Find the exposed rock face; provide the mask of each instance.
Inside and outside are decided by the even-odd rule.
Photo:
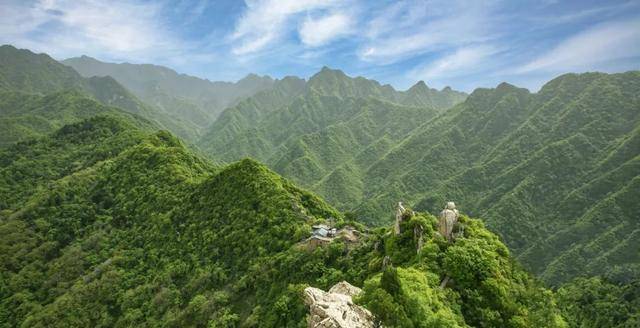
[[[398,202],[396,210],[395,220],[394,231],[397,236],[401,233],[401,229],[400,225],[403,220],[404,212],[405,214],[406,210],[402,204],[402,202]]]
[[[309,287],[305,289],[305,303],[310,307],[310,315],[308,319],[308,328],[372,328],[374,327],[372,314],[364,308],[353,303],[352,297],[360,293],[361,289],[351,285],[344,281],[334,285],[327,293],[317,288]]]
[[[459,213],[456,207],[454,202],[447,202],[445,209],[440,213],[439,226],[439,231],[441,235],[451,242],[452,238],[453,226],[458,222]]]

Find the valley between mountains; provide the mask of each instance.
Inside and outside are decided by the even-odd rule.
[[[640,72],[564,74],[553,79],[536,92],[505,83],[464,93],[448,87],[436,90],[421,81],[405,91],[326,67],[307,79],[291,76],[279,79],[251,74],[236,82],[214,82],[178,73],[163,66],[107,63],[85,56],[57,61],[47,55],[5,45],[0,47],[0,327],[305,327],[312,317],[305,301],[309,286],[327,290],[344,280],[361,289],[349,304],[370,312],[371,325],[390,327],[637,327],[640,320]],[[438,215],[448,201],[455,201],[460,214],[454,242],[442,237]],[[313,242],[319,227],[347,233]],[[398,201],[408,208],[397,215]]]

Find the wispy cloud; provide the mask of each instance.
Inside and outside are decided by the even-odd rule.
[[[351,31],[352,22],[350,17],[343,13],[333,13],[317,19],[306,19],[299,30],[300,37],[303,43],[308,46],[315,47],[324,45],[331,41],[349,34]]]
[[[640,2],[631,0],[605,2],[524,0],[516,4],[502,0],[475,1],[465,0],[408,0],[386,1],[351,0],[175,0],[0,0],[0,43],[8,43],[61,58],[85,54],[109,61],[149,62],[169,66],[177,70],[214,79],[236,79],[250,72],[280,76],[289,74],[310,75],[324,64],[392,83],[397,87],[406,87],[423,78],[430,85],[449,85],[469,91],[478,85],[491,86],[505,80],[534,88],[560,72],[586,70],[605,70],[610,72],[638,68],[640,64],[640,28],[638,14]]]
[[[457,49],[457,50],[423,66],[419,67],[411,71],[410,75],[424,80],[444,79],[467,74],[487,68],[483,63],[499,52],[499,48],[489,45],[474,45]]]
[[[322,10],[339,7],[341,5],[339,1],[329,0],[256,0],[252,1],[246,0],[247,8],[237,23],[234,31],[231,36],[231,40],[236,43],[232,49],[233,53],[239,55],[254,53],[263,49],[273,42],[278,40],[296,24],[290,24],[292,18],[302,13],[308,13],[313,11]]]
[[[561,71],[591,69],[597,68],[598,64],[604,64],[613,60],[636,57],[640,57],[640,17],[620,22],[607,22],[588,29],[563,41],[553,49],[535,59],[516,69],[515,73],[526,73],[536,71]]]
[[[382,9],[377,17],[372,20],[367,29],[369,40],[360,48],[359,55],[361,59],[370,62],[391,63],[413,56],[441,50],[445,48],[458,47],[477,42],[485,41],[492,37],[490,27],[494,25],[489,23],[489,14],[492,6],[485,4],[481,5],[460,1],[436,1],[432,2],[416,1],[404,1]]]
[[[124,57],[134,55],[144,58],[147,53],[179,48],[180,41],[163,28],[159,15],[160,8],[159,4],[118,1],[105,2],[86,0],[42,0],[31,4],[12,2],[1,5],[3,19],[0,28],[3,39],[9,39],[20,46],[26,46],[38,51],[45,51],[51,54],[65,56],[70,54],[87,53],[95,53],[108,54],[115,57]]]
[[[546,15],[533,15],[522,18],[525,20],[536,26],[536,28],[542,28],[557,25],[574,23],[582,20],[589,19],[593,20],[594,18],[605,19],[609,18],[613,15],[636,10],[638,6],[637,2],[631,1],[618,1],[614,2],[607,2],[591,7],[583,8],[564,13],[550,13]]]

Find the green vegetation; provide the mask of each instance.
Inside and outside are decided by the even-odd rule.
[[[104,105],[90,98],[77,91],[70,90],[51,93],[46,96],[16,92],[0,92],[0,132],[0,147],[5,147],[22,140],[26,140],[30,137],[44,136],[53,132],[66,124],[99,115],[110,115],[136,121],[142,124],[145,120],[137,116],[123,111],[118,108]]]
[[[440,92],[429,88],[422,82],[405,92],[399,92],[387,85],[383,87],[375,81],[362,78],[350,78],[340,71],[325,68],[310,79],[304,88],[294,79],[277,84],[273,91],[259,94],[242,102],[237,106],[226,110],[200,141],[199,147],[214,158],[225,161],[231,161],[250,156],[266,163],[277,172],[321,194],[331,203],[343,209],[349,209],[349,204],[360,202],[365,192],[362,177],[369,165],[425,121],[435,116],[445,106],[449,106],[464,99],[464,94],[449,90]]]
[[[1,262],[0,319],[4,327],[22,326],[37,327],[163,325],[167,326],[260,327],[305,327],[307,310],[302,301],[302,289],[309,285],[326,288],[344,279],[366,288],[360,301],[384,321],[404,320],[417,327],[435,327],[444,322],[469,327],[486,321],[508,327],[536,327],[543,320],[561,328],[564,324],[550,292],[543,289],[510,259],[508,249],[478,221],[462,217],[467,226],[465,237],[450,245],[435,233],[435,217],[419,213],[402,224],[404,233],[395,237],[382,228],[368,233],[356,244],[337,241],[313,251],[298,244],[310,234],[312,223],[332,221],[339,225],[349,224],[344,216],[310,193],[300,189],[253,160],[245,160],[220,168],[191,154],[178,140],[166,132],[148,133],[118,118],[100,116],[64,127],[47,137],[17,144],[3,151],[1,165],[3,198],[0,237]],[[389,256],[398,277],[394,292],[384,283],[383,257]],[[423,225],[425,245],[417,252],[413,229],[415,225]],[[456,283],[442,290],[438,287],[440,279],[447,275]],[[386,312],[391,304],[397,312]]]
[[[563,286],[558,292],[557,297],[559,305],[566,317],[572,318],[570,327],[594,328],[599,327],[640,327],[640,285],[640,281],[631,282],[622,286],[599,278],[579,278]]]
[[[569,74],[553,79],[535,94],[504,83],[493,89],[478,89],[468,96],[447,88],[437,91],[420,82],[404,93],[373,81],[325,68],[307,82],[292,76],[277,81],[252,75],[234,85],[191,80],[205,90],[228,90],[224,97],[198,94],[198,88],[180,89],[189,78],[157,66],[101,63],[84,58],[70,60],[88,76],[114,72],[133,93],[108,76],[86,78],[47,56],[2,45],[0,57],[0,327],[127,327],[131,326],[212,327],[305,327],[308,311],[301,298],[306,285],[326,289],[343,279],[365,290],[355,301],[371,310],[379,323],[387,327],[630,327],[640,325],[640,228],[639,224],[640,164],[640,72]],[[452,198],[466,215],[484,218],[485,222],[461,216],[464,234],[451,244],[437,234],[435,213]],[[304,244],[315,223],[356,226],[363,233],[356,243],[338,239],[317,249]],[[415,205],[419,212],[406,216],[398,236],[385,227],[398,200]],[[195,142],[214,159],[233,163],[222,167],[191,152],[178,137],[157,128],[166,128],[189,142]],[[223,105],[231,105],[202,133]],[[320,194],[339,210],[296,184]],[[541,278],[542,283],[528,274],[516,261]],[[555,293],[541,283],[558,288]],[[134,93],[153,105],[142,103]]]
[[[638,140],[640,128],[640,72],[607,75],[598,73],[562,76],[548,83],[536,94],[504,84],[493,90],[477,89],[466,101],[426,124],[372,166],[363,179],[367,191],[357,208],[363,216],[373,218],[395,200],[401,199],[415,204],[418,209],[436,211],[446,199],[456,200],[465,212],[487,218],[488,227],[497,232],[528,269],[539,275],[548,283],[557,285],[579,275],[603,275],[616,271],[623,272],[630,278],[639,277],[638,224],[639,203],[634,201],[639,193]]]
[[[28,94],[48,95],[53,93],[75,91],[106,105],[116,107],[149,120],[159,127],[165,128],[188,141],[193,141],[199,136],[199,128],[182,117],[176,116],[141,101],[110,76],[84,78],[71,68],[60,63],[45,54],[35,54],[25,49],[18,49],[9,45],[2,45],[0,49],[0,92],[17,92]],[[23,116],[16,121],[20,125],[30,130],[25,132],[23,128],[17,128],[20,132],[12,132],[6,136],[1,136],[1,140],[19,140],[20,134],[29,135],[32,131],[35,136],[52,130],[40,121],[41,117],[32,118]],[[69,123],[70,116],[56,117],[57,111],[52,110],[46,118]],[[81,114],[75,121],[79,120],[88,116]],[[87,111],[95,111],[91,108]]]
[[[422,99],[445,99],[447,94],[444,90],[438,98],[427,93],[426,85],[419,83],[403,94],[364,78],[349,78],[341,72],[325,68],[307,82],[307,91],[279,109],[269,108],[263,115],[244,115],[242,109],[230,108],[220,118],[234,117],[221,122],[231,123],[227,128],[217,127],[200,141],[201,148],[219,160],[230,161],[249,156],[262,161],[277,172],[316,192],[340,209],[354,212],[362,221],[377,225],[389,223],[393,203],[402,200],[421,210],[437,212],[446,200],[456,200],[465,212],[487,218],[487,225],[498,233],[528,269],[540,275],[547,283],[558,285],[580,275],[594,276],[623,271],[629,278],[640,277],[638,242],[638,203],[632,200],[638,196],[640,109],[640,73],[604,74],[600,73],[568,74],[549,82],[536,94],[504,83],[493,89],[477,89],[463,102],[443,112],[436,107],[415,107],[402,105],[404,99],[422,90]]]
[[[173,117],[182,118],[199,129],[203,129],[209,126],[225,108],[244,98],[251,96],[263,90],[270,89],[274,82],[269,76],[261,77],[251,74],[235,83],[225,82],[212,82],[191,76],[180,74],[166,67],[146,64],[132,64],[126,63],[118,64],[102,62],[90,57],[83,56],[64,60],[62,63],[71,67],[83,76],[88,78],[93,76],[112,77],[146,103],[157,107]]]
[[[385,238],[385,253],[390,255],[391,261],[398,268],[389,266],[365,282],[364,294],[359,300],[376,312],[381,323],[389,327],[566,327],[566,323],[555,306],[552,293],[540,286],[510,258],[507,248],[492,234],[485,229],[480,221],[463,216],[460,221],[466,228],[463,236],[450,245],[439,235],[434,234],[436,219],[431,215],[417,214],[402,224],[403,234]],[[416,253],[416,237],[413,228],[417,226],[424,227],[425,245]],[[445,276],[450,278],[447,288],[439,288],[440,282]]]

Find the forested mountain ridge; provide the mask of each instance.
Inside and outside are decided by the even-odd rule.
[[[300,293],[305,286],[326,287],[345,279],[364,287],[362,298],[355,301],[370,308],[379,320],[389,326],[400,321],[406,327],[424,325],[456,327],[477,326],[483,322],[505,327],[566,327],[565,321],[550,292],[543,289],[513,262],[506,247],[478,221],[463,217],[465,236],[452,245],[434,233],[437,219],[427,213],[408,214],[399,235],[387,234],[387,228],[368,232],[310,193],[300,189],[255,161],[245,160],[220,168],[191,154],[184,146],[167,132],[148,133],[120,119],[97,117],[64,127],[48,137],[17,144],[1,151],[2,190],[17,190],[10,202],[2,206],[0,225],[1,277],[4,286],[0,291],[0,316],[3,327],[129,326],[134,325],[284,327],[305,325],[307,312]],[[323,247],[308,249],[303,241],[310,233],[312,224],[331,221],[338,226],[353,224],[364,232],[356,243],[338,239]],[[442,290],[439,286],[442,277],[447,274],[458,283]],[[414,235],[418,225],[424,229],[424,245],[420,248]],[[393,268],[383,266],[385,256],[393,263]],[[52,173],[41,176],[38,167]],[[26,183],[48,186],[44,188],[30,187]]]
[[[159,109],[144,103],[111,77],[96,77],[84,78],[71,68],[60,63],[45,54],[37,54],[25,49],[18,49],[9,45],[2,45],[0,49],[0,91],[6,91],[28,93],[45,95],[56,92],[73,90],[81,92],[87,97],[91,97],[106,105],[118,107],[126,111],[143,117],[155,123],[159,126],[170,130],[186,140],[195,140],[199,133],[199,127],[179,117],[171,115]]]
[[[275,81],[272,89],[262,91],[253,96],[241,101],[236,105],[224,111],[218,118],[207,130],[207,131],[199,141],[199,146],[203,149],[209,149],[208,152],[213,152],[211,143],[206,140],[216,140],[216,145],[230,142],[238,134],[250,128],[261,119],[267,116],[272,112],[286,105],[304,92],[306,82],[302,79],[295,77],[289,76],[279,80]]]
[[[0,147],[8,146],[16,142],[28,139],[32,137],[41,136],[51,133],[64,125],[94,116],[108,114],[123,117],[129,117],[135,120],[142,120],[142,118],[115,107],[104,105],[78,91],[72,90],[54,92],[47,95],[32,94],[10,91],[0,91],[0,143]]]
[[[384,183],[367,185],[368,194],[359,209],[366,213],[375,213],[386,200],[403,199],[414,203],[418,209],[435,210],[444,199],[459,199],[467,212],[489,218],[487,225],[499,233],[530,270],[541,274],[546,281],[553,283],[563,282],[579,273],[600,274],[618,272],[627,279],[638,276],[637,232],[640,214],[637,203],[630,201],[638,195],[638,151],[640,71],[618,74],[567,74],[551,81],[536,94],[504,84],[493,90],[481,89],[471,94],[467,100],[420,128],[380,161],[371,166],[364,180],[370,182],[385,176]],[[616,230],[616,242],[610,239]],[[398,186],[397,190],[384,187]]]
[[[382,86],[378,82],[360,77],[352,78],[340,71],[325,67],[311,78],[302,89],[302,82],[296,82],[296,88],[287,88],[288,92],[267,92],[258,94],[225,111],[198,143],[200,148],[214,158],[229,161],[250,157],[266,162],[271,168],[299,183],[322,193],[332,203],[342,208],[362,196],[361,182],[358,176],[363,169],[419,125],[453,104],[463,100],[466,94],[448,89],[440,92],[427,87],[423,82],[404,92],[397,91],[388,85]]]
[[[318,193],[340,209],[354,211],[364,222],[387,223],[392,205],[398,200],[407,201],[422,210],[436,211],[446,199],[460,200],[469,213],[490,218],[487,225],[499,233],[530,270],[540,274],[547,282],[555,284],[567,281],[585,270],[591,275],[614,274],[624,282],[640,275],[636,238],[639,213],[636,204],[622,206],[626,199],[637,195],[637,152],[639,75],[637,71],[617,74],[592,73],[563,75],[549,82],[536,94],[503,82],[494,89],[477,89],[463,102],[443,112],[431,108],[397,105],[399,95],[391,88],[363,78],[350,78],[340,71],[324,68],[308,81],[304,93],[294,93],[291,102],[281,108],[266,106],[263,112],[254,104],[245,116],[241,107],[226,109],[216,130],[205,135],[199,144],[205,152],[225,161],[249,157],[263,161],[277,172]],[[613,230],[617,241],[615,251],[603,246],[611,242]],[[611,224],[596,223],[611,215]],[[589,264],[587,259],[599,259]]]
[[[403,105],[412,106],[427,107],[438,110],[445,110],[462,101],[467,97],[467,93],[452,90],[450,87],[445,87],[440,91],[427,87],[424,81],[420,81],[406,91],[398,91],[388,84],[384,85],[380,85],[377,81],[358,76],[354,78],[348,76],[340,70],[330,68],[325,66],[317,73],[309,79],[308,88],[313,89],[320,94],[345,98],[345,97],[362,98],[372,97]]]
[[[325,289],[343,279],[363,288],[364,293],[354,301],[372,311],[377,322],[389,327],[636,327],[640,319],[638,217],[640,128],[638,124],[640,72],[569,74],[554,79],[536,93],[504,83],[493,89],[477,89],[467,97],[446,88],[439,92],[420,82],[404,93],[364,78],[350,78],[340,71],[324,68],[308,81],[289,76],[226,109],[199,143],[215,160],[253,157],[265,162],[266,166],[248,158],[222,167],[191,152],[178,138],[157,128],[170,126],[195,141],[196,133],[159,109],[145,104],[111,77],[84,78],[46,56],[3,45],[0,54],[0,327],[135,326],[304,327],[308,310],[301,298],[306,285]],[[456,200],[463,214],[459,220],[465,228],[455,243],[447,243],[437,232],[437,214],[445,200]],[[358,231],[356,240],[339,237],[317,248],[308,237],[317,223]],[[399,235],[387,226],[394,204],[401,200],[419,211],[407,211]],[[516,263],[516,259],[558,291],[547,290]],[[301,184],[326,198],[327,202],[295,185]],[[495,235],[467,215],[481,218]],[[445,105],[466,98],[464,102],[447,109]]]
[[[70,66],[83,76],[88,78],[95,76],[111,76],[145,102],[163,109],[173,115],[185,119],[201,128],[205,128],[212,123],[223,110],[244,98],[249,97],[260,91],[270,89],[275,81],[267,76],[260,77],[254,74],[249,75],[235,83],[227,82],[212,82],[208,80],[178,73],[166,67],[148,64],[110,63],[102,62],[87,56],[83,56],[62,60],[61,63]]]

